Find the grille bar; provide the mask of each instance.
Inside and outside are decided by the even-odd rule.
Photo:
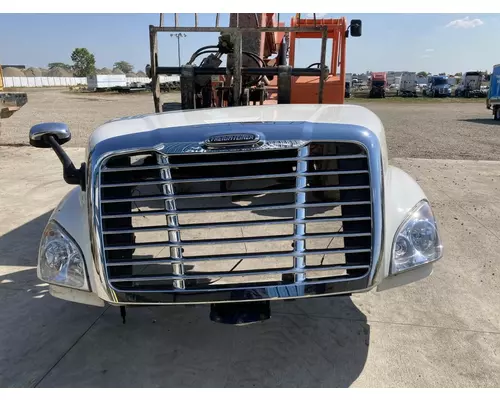
[[[347,142],[314,142],[286,147],[281,140],[279,146],[264,149],[245,149],[168,154],[152,150],[108,156],[100,168],[98,181],[103,262],[107,281],[112,289],[120,293],[149,292],[163,292],[173,297],[185,293],[223,290],[292,287],[304,296],[302,286],[317,283],[346,282],[342,290],[358,285],[363,286],[376,252],[372,250],[373,239],[371,174],[367,152],[368,146]]]
[[[293,243],[293,249],[298,255],[294,256],[293,264],[294,268],[300,271],[303,271],[305,267],[305,232],[306,226],[304,222],[306,215],[306,210],[303,206],[306,202],[306,194],[307,178],[303,176],[298,176],[296,179],[296,188],[295,201],[296,205],[295,210],[295,220],[300,221],[294,224],[294,235],[296,238]],[[309,146],[301,148],[298,152],[299,158],[297,162],[297,172],[302,173],[308,172],[307,171],[308,162],[303,160],[309,155]],[[301,282],[305,280],[305,273],[301,272],[294,275],[295,282]]]
[[[178,163],[180,164],[173,163],[171,164],[172,168],[191,167],[210,167],[214,166],[255,164],[264,163],[289,162],[296,162],[301,159],[298,157],[288,157],[286,158],[262,159],[238,161],[237,160],[231,161],[210,162],[192,163]],[[112,167],[114,168],[105,167],[100,170],[103,172],[120,172],[129,171],[152,170],[162,169],[162,167],[157,165],[149,165],[147,166],[125,167]],[[301,160],[306,161],[334,160],[349,159],[365,159],[368,157],[364,154],[356,154],[354,155],[324,156],[314,157],[307,157]]]
[[[302,192],[329,191],[338,190],[358,190],[369,189],[369,185],[360,185],[358,186],[331,186],[314,188],[316,187],[308,188],[304,187],[300,188],[280,189],[257,190],[247,191],[221,192],[201,193],[197,193],[182,195],[173,193],[168,195],[162,196],[127,197],[126,198],[108,199],[100,200],[104,204],[109,203],[132,202],[155,201],[159,200],[180,199],[205,198],[210,197],[220,197],[243,196],[270,194],[278,194]],[[297,178],[305,181],[305,177],[300,176]]]
[[[102,184],[101,187],[108,188],[130,186],[143,186],[170,183],[178,184],[181,183],[194,183],[207,182],[230,181],[249,180],[291,178],[301,176],[311,177],[313,176],[336,175],[363,174],[368,173],[368,170],[348,170],[346,171],[324,171],[300,173],[276,174],[254,175],[243,176],[221,177],[210,178],[188,179],[162,180],[140,181],[106,184]]]
[[[170,196],[165,196],[165,210],[170,212],[166,217],[167,226],[171,228],[168,233],[169,242],[173,244],[170,248],[170,256],[172,260],[172,266],[174,274],[178,276],[184,275],[185,270],[182,261],[182,248],[175,245],[181,241],[178,216],[175,214],[176,208],[176,203],[172,196],[174,193],[174,185],[170,183],[167,183],[162,186],[163,193]],[[170,168],[166,167],[161,170],[161,177],[169,181],[171,178]],[[176,279],[173,284],[176,289],[185,289],[185,282],[181,279]],[[164,165],[168,165],[168,157],[157,155],[157,163]]]
[[[354,237],[371,236],[371,232],[361,232],[357,233],[321,233],[298,235],[283,235],[273,236],[247,237],[227,239],[194,240],[187,240],[176,242],[155,242],[137,243],[133,245],[121,246],[122,245],[105,247],[105,250],[119,250],[139,248],[149,248],[171,246],[183,247],[184,246],[209,245],[224,244],[247,243],[251,242],[274,241],[301,240],[312,239],[343,237]]]
[[[179,209],[175,211],[148,211],[128,213],[112,214],[103,215],[102,219],[115,218],[132,217],[139,216],[170,215],[191,214],[213,212],[224,212],[247,211],[269,210],[292,209],[296,208],[296,203],[289,203],[287,204],[282,204],[258,206],[242,206],[222,208],[187,209]],[[370,205],[371,201],[340,201],[336,202],[306,203],[301,206],[307,208],[330,207],[357,205]]]
[[[242,271],[225,272],[221,271],[217,272],[209,273],[185,274],[180,277],[185,280],[194,279],[200,279],[226,277],[236,277],[250,275],[254,276],[265,275],[294,274],[305,271],[302,269],[287,268],[283,269],[240,270]],[[116,278],[109,279],[109,281],[114,283],[125,282],[137,282],[160,281],[178,279],[180,276],[174,275],[153,275],[149,276],[140,276]],[[370,265],[332,265],[330,266],[307,267],[306,272],[327,271],[362,269],[368,269]]]
[[[182,257],[183,262],[192,262],[211,261],[222,260],[245,259],[272,257],[296,257],[319,254],[336,254],[343,253],[347,254],[364,253],[372,252],[370,248],[348,249],[350,248],[336,248],[334,249],[317,249],[298,252],[274,252],[252,253],[225,254],[223,255],[197,256]],[[130,260],[107,262],[108,267],[109,266],[149,265],[162,264],[169,264],[179,262],[179,259],[170,258],[159,258],[147,260]]]
[[[293,224],[301,221],[293,219],[281,219],[279,220],[267,220],[235,222],[209,223],[179,225],[179,229],[185,230],[190,229],[202,229],[206,228],[215,229],[219,228],[248,227],[266,225]],[[173,229],[177,229],[177,227],[172,228],[170,227],[161,225],[161,226],[138,227],[133,229],[112,229],[103,231],[103,234],[109,235],[114,234],[145,232],[156,232],[167,231]],[[306,218],[305,221],[308,224],[314,223],[335,222],[358,221],[368,221],[372,219],[369,217],[319,217],[315,218]]]

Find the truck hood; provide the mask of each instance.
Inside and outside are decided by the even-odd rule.
[[[157,133],[163,137],[162,133],[167,134],[170,128],[189,127],[211,124],[221,125],[247,123],[279,122],[300,123],[329,123],[362,126],[376,134],[382,147],[385,148],[385,133],[380,119],[372,112],[364,107],[352,105],[285,104],[275,105],[248,106],[177,111],[120,118],[107,122],[96,129],[90,138],[88,151],[92,151],[98,144],[112,138],[128,135],[143,135],[149,138]],[[183,141],[191,141],[196,142],[201,139],[195,129],[187,129],[183,135]]]

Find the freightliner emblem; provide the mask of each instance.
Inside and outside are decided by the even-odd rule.
[[[205,142],[206,145],[212,147],[234,146],[241,145],[248,145],[253,144],[259,142],[260,138],[257,134],[249,133],[245,134],[228,134],[214,135],[209,137]]]

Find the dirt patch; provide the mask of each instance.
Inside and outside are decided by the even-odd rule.
[[[500,123],[494,123],[491,112],[486,109],[483,101],[447,101],[439,98],[434,101],[409,102],[378,99],[371,101],[358,101],[351,99],[348,104],[359,104],[371,110],[379,116],[386,130],[389,157],[434,158],[488,160],[500,160]],[[126,116],[153,113],[154,109],[151,93],[130,93],[126,94],[104,93],[64,93],[60,90],[38,90],[30,91],[27,104],[13,116],[0,122],[0,144],[27,143],[29,129],[33,124],[50,121],[60,121],[68,124],[73,134],[72,141],[64,146],[71,147],[85,146],[91,133],[100,125],[112,119]],[[161,102],[177,106],[180,101],[180,93],[164,93]]]

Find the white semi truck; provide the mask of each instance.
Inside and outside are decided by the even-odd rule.
[[[63,123],[48,123],[32,126],[29,142],[36,147],[51,147],[62,161],[65,181],[75,186],[62,200],[50,217],[41,239],[38,262],[38,277],[49,284],[50,294],[61,299],[97,306],[118,305],[124,318],[126,307],[192,304],[210,304],[212,321],[237,324],[260,321],[269,318],[271,301],[345,295],[373,290],[381,291],[409,284],[431,275],[434,263],[442,257],[442,246],[429,200],[416,181],[400,169],[389,164],[384,128],[379,118],[366,108],[352,105],[279,104],[179,111],[117,119],[100,126],[90,137],[84,163],[77,170],[61,146],[71,138],[69,128]]]
[[[470,71],[463,74],[462,80],[458,86],[455,90],[455,97],[464,97],[468,98],[475,97],[486,97],[486,92],[482,88],[483,74],[479,71]]]
[[[417,97],[417,76],[415,72],[403,72],[401,75],[399,87],[397,95],[404,97]]]

